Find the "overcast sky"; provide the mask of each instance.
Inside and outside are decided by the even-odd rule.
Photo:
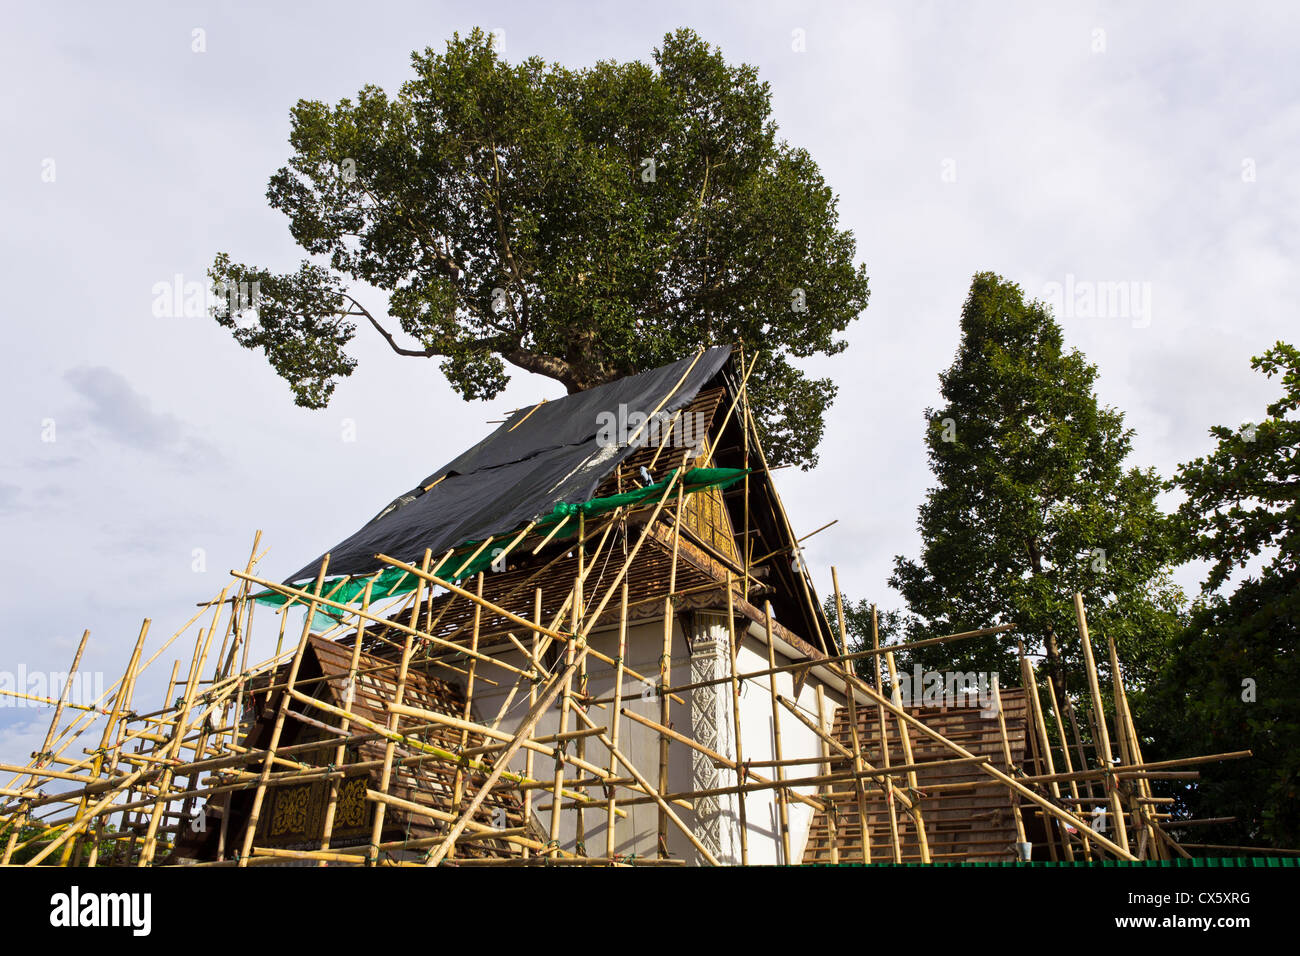
[[[769,81],[781,135],[811,151],[833,189],[871,277],[871,305],[848,333],[849,350],[812,368],[842,383],[814,472],[780,471],[778,484],[799,533],[840,520],[807,544],[820,590],[836,563],[846,592],[898,606],[886,583],[895,553],[917,553],[916,509],[930,483],[922,439],[924,408],[938,403],[937,376],[953,360],[961,305],[973,272],[994,269],[1040,298],[1117,282],[1138,293],[1122,314],[1090,315],[1085,305],[1059,310],[1067,341],[1100,367],[1099,396],[1124,411],[1136,434],[1133,461],[1164,473],[1209,449],[1208,427],[1257,420],[1276,387],[1249,369],[1249,359],[1281,337],[1296,341],[1300,120],[1296,54],[1300,8],[1293,4],[737,3],[591,4],[345,3],[10,4],[0,42],[4,146],[0,153],[4,314],[0,479],[0,671],[64,670],[83,628],[93,631],[84,667],[118,677],[143,616],[168,635],[246,559],[255,529],[264,529],[267,575],[283,576],[359,526],[391,498],[480,438],[503,411],[564,392],[558,383],[520,373],[498,400],[467,405],[453,395],[433,362],[397,358],[363,328],[354,347],[361,364],[324,412],[299,410],[263,358],[240,348],[204,314],[155,315],[157,284],[201,282],[215,252],[284,269],[300,258],[282,217],[265,203],[266,180],[287,158],[288,109],[301,97],[334,101],[371,82],[392,91],[409,75],[409,53],[476,26],[502,30],[508,60],[536,55],[577,68],[605,58],[647,60],[666,31],[688,25]],[[0,759],[25,758],[49,720],[47,710],[0,708]]]

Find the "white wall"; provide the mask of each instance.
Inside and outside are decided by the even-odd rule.
[[[769,760],[775,756],[768,678],[749,679],[741,699],[741,740],[746,760]],[[749,861],[756,864],[783,862],[775,791],[767,790],[745,795]],[[615,853],[645,857],[656,856],[657,804],[649,802],[619,807],[627,813],[615,823]],[[656,732],[625,717],[620,719],[619,748],[654,787],[658,781],[659,739]],[[658,675],[663,641],[661,620],[629,627],[625,666],[653,679]],[[474,695],[475,720],[493,723],[513,684],[509,672],[480,663],[477,674],[500,682],[497,687],[478,680]],[[738,802],[733,794],[718,797],[721,834],[719,861],[740,863]],[[817,737],[781,707],[783,758],[821,756]],[[678,792],[693,790],[692,749],[675,741],[669,747],[669,791]],[[625,708],[658,722],[661,708],[650,687],[625,674],[623,696]],[[735,758],[735,739],[729,686],[718,686],[718,750],[729,759]],[[586,852],[593,857],[606,854],[607,811],[603,805],[584,811]],[[690,651],[678,624],[674,621],[669,682],[675,686],[692,681]],[[793,863],[801,859],[813,808],[790,801],[789,816]],[[740,673],[767,670],[766,648],[755,635],[744,634],[739,654]],[[613,667],[600,660],[590,659],[587,692],[597,698],[613,696]],[[683,692],[683,702],[670,702],[670,720],[674,730],[692,737],[692,693]],[[696,863],[701,858],[685,835],[670,820],[667,842],[670,854]],[[525,718],[529,705],[526,685],[516,696],[498,726],[512,733]],[[567,851],[575,848],[578,813],[572,809],[562,812],[559,843]],[[611,657],[617,656],[617,629],[592,634],[591,646]],[[701,618],[699,635],[721,637],[722,661],[718,676],[726,675],[725,626]],[[809,680],[797,699],[802,712],[817,722],[816,686]],[[533,776],[550,784],[556,767],[553,758],[534,753]],[[607,768],[610,754],[596,738],[587,739],[585,760]],[[560,717],[558,701],[542,717],[534,736],[557,733]],[[604,728],[610,723],[613,703],[591,707],[589,717]],[[785,769],[787,778],[816,775],[821,768],[815,763]],[[676,805],[672,808],[685,825],[698,833],[695,812]],[[793,698],[793,679],[789,673],[777,675],[777,693]],[[551,805],[550,789],[532,791],[533,807]],[[715,786],[734,786],[736,773],[718,769]],[[544,831],[550,831],[550,811],[534,811]],[[509,769],[523,773],[526,758],[520,753],[512,761]],[[566,780],[588,774],[568,763],[565,769]],[[502,652],[502,659],[521,667],[522,654]],[[833,721],[836,696],[827,695],[827,722]],[[586,726],[575,713],[570,715],[568,730]],[[775,779],[775,768],[756,768],[755,773]],[[603,797],[598,786],[585,791],[595,800]],[[618,798],[635,797],[629,790],[619,788]],[[630,776],[620,764],[614,771],[617,776]],[[569,742],[568,754],[577,753],[576,742]],[[777,665],[788,662],[778,653]],[[812,785],[799,791],[814,794]]]

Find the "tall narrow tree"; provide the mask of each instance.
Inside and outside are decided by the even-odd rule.
[[[1044,304],[1026,300],[1019,286],[990,273],[976,274],[962,312],[960,345],[953,365],[940,377],[944,407],[927,410],[926,442],[936,483],[920,508],[918,523],[923,542],[919,561],[897,556],[891,583],[908,601],[914,638],[1014,622],[1018,631],[1001,639],[948,645],[916,655],[921,663],[977,667],[1015,674],[1014,643],[1017,637],[1047,656],[1049,671],[1060,685],[1074,665],[1074,591],[1082,592],[1094,627],[1115,637],[1135,676],[1149,674],[1176,625],[1180,594],[1169,582],[1170,536],[1156,499],[1162,485],[1153,470],[1126,466],[1132,435],[1118,410],[1100,405],[1093,389],[1097,371],[1079,351],[1065,347],[1062,330]]]

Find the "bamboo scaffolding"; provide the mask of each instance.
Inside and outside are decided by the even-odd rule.
[[[838,638],[820,608],[792,525],[771,485],[757,524],[751,512],[751,454],[771,474],[745,390],[755,357],[740,359],[744,374],[695,464],[709,467],[733,421],[741,437],[725,445],[745,466],[742,503],[715,496],[737,548],[721,545],[681,482],[691,454],[668,454],[669,439],[685,427],[688,405],[678,405],[657,447],[634,461],[668,476],[657,496],[591,519],[581,511],[540,531],[537,519],[412,563],[379,554],[376,567],[399,574],[410,591],[375,596],[376,570],[326,581],[329,555],[305,587],[272,582],[257,574],[261,532],[233,582],[145,660],[146,619],[122,678],[91,706],[69,698],[89,635],[83,635],[41,746],[30,765],[0,764],[15,780],[0,791],[8,826],[3,862],[35,846],[35,861],[196,865],[509,866],[680,865],[688,860],[749,862],[758,831],[750,832],[749,797],[773,804],[778,829],[761,834],[765,850],[791,865],[809,814],[825,816],[819,849],[803,849],[804,859],[871,863],[874,849],[893,862],[999,857],[1007,836],[979,817],[1009,811],[1017,844],[1028,845],[1024,811],[1042,820],[1053,859],[1188,855],[1166,830],[1206,821],[1168,821],[1170,797],[1153,794],[1152,780],[1194,780],[1199,763],[1248,756],[1244,751],[1144,763],[1113,640],[1107,640],[1114,712],[1106,716],[1081,597],[1075,596],[1092,739],[1084,741],[1071,696],[1048,679],[1046,703],[1023,645],[1018,647],[1024,702],[994,685],[996,732],[903,703],[894,653],[1011,631],[1008,624],[882,647],[874,605],[869,646],[850,651],[838,574],[831,573]],[[703,634],[693,613],[720,614],[727,613],[727,655],[709,678],[673,683],[673,650]],[[176,661],[160,710],[136,715],[131,703],[142,672],[209,611],[187,661]],[[764,680],[771,725],[771,759],[747,759],[744,696]],[[284,789],[311,790],[317,817],[307,841],[282,835]],[[253,664],[255,585],[284,598],[279,621],[257,622],[271,658]],[[655,689],[653,718],[630,708],[624,686],[628,678]],[[1099,781],[1116,834],[1085,822]],[[953,811],[973,828],[964,847],[945,842]],[[298,641],[285,647],[288,607],[306,610]],[[742,659],[761,640],[767,666],[742,672]],[[604,820],[604,850],[587,853],[592,819]],[[797,559],[792,578],[769,560],[787,551]],[[492,575],[468,570],[494,546]],[[718,817],[715,846],[706,838],[705,809]],[[211,840],[194,835],[215,818],[220,828]],[[689,368],[654,410],[660,412],[686,380]],[[682,748],[689,752],[690,776],[678,777]],[[873,662],[866,681],[854,675],[859,660]],[[536,758],[554,760],[554,768],[535,773]],[[333,619],[311,633],[318,610]],[[713,415],[722,399],[700,399]],[[689,709],[687,730],[673,704]],[[610,480],[625,491],[622,466]]]

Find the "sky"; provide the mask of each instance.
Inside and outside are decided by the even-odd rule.
[[[453,394],[433,362],[397,358],[363,328],[353,346],[360,365],[323,412],[300,409],[261,356],[244,350],[185,296],[219,253],[285,270],[301,259],[282,216],[265,203],[266,179],[288,159],[288,111],[300,97],[334,101],[372,83],[393,91],[410,75],[409,54],[479,26],[498,31],[507,60],[537,56],[575,68],[606,59],[647,61],[666,32],[687,25],[768,80],[781,137],[810,151],[833,190],[871,278],[871,304],[847,332],[848,350],[805,366],[841,383],[814,471],[781,470],[777,482],[798,534],[839,521],[807,542],[807,559],[822,594],[834,564],[846,593],[897,608],[902,600],[886,586],[895,554],[917,555],[916,510],[931,483],[923,442],[925,408],[939,404],[938,377],[956,354],[960,309],[973,273],[991,269],[1054,304],[1067,340],[1099,367],[1099,399],[1124,411],[1135,434],[1131,463],[1166,474],[1210,449],[1209,426],[1257,421],[1278,387],[1250,369],[1250,359],[1281,338],[1295,342],[1300,212],[1300,6],[1281,3],[727,3],[585,4],[391,2],[11,4],[0,40],[4,144],[0,152],[0,275],[4,280],[0,439],[0,673],[65,671],[83,629],[92,631],[82,670],[115,681],[145,616],[154,621],[150,650],[220,590],[262,529],[267,577],[280,578],[353,531],[395,496],[486,434],[505,411],[564,393],[560,384],[520,372],[497,400],[467,405]],[[0,761],[24,762],[50,719],[47,708],[0,706]],[[1108,289],[1129,293],[1104,310],[1088,309],[1087,294]],[[160,697],[170,654],[141,686]],[[1184,567],[1177,580],[1195,590],[1200,570]]]

